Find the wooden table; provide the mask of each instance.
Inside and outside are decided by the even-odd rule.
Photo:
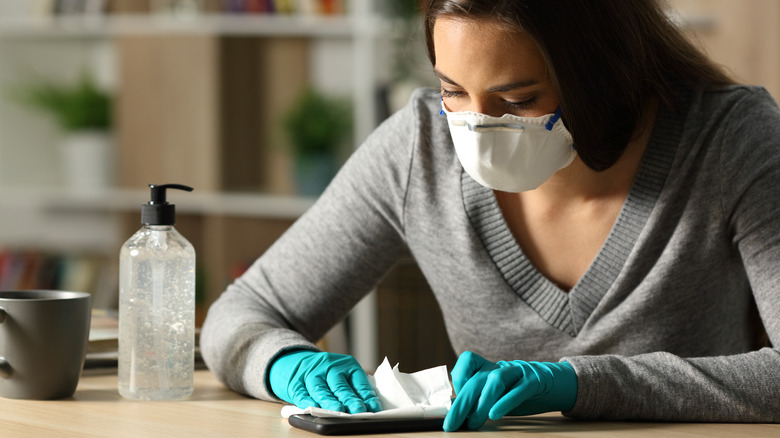
[[[126,400],[119,395],[116,388],[117,375],[83,376],[73,398],[55,401],[36,401],[5,399],[0,398],[0,438],[29,437],[239,437],[274,438],[279,437],[312,438],[318,435],[290,427],[280,416],[281,405],[247,398],[226,389],[209,371],[196,371],[194,394],[189,399],[175,402],[150,402]],[[449,435],[461,438],[486,437],[515,437],[524,432],[535,437],[691,437],[695,436],[722,437],[748,436],[753,437],[780,437],[780,425],[768,424],[700,424],[617,422],[587,422],[568,419],[556,413],[527,417],[508,419],[486,424],[480,431],[458,432],[454,435],[443,432],[428,432],[379,435],[386,437],[442,437]]]

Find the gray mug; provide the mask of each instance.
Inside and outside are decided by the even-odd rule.
[[[0,291],[0,397],[19,399],[32,399],[41,400],[65,398],[74,394],[84,363],[89,335],[91,316],[91,295],[87,293],[49,290],[26,290],[22,291]]]

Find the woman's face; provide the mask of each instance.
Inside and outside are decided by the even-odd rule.
[[[448,111],[471,111],[498,117],[509,114],[526,117],[536,117],[554,113],[560,103],[547,71],[542,55],[532,39],[524,33],[510,33],[491,21],[451,19],[442,17],[436,20],[433,31],[436,64],[433,70],[440,80],[443,101]]]

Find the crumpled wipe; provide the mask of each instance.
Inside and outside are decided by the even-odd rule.
[[[281,411],[282,417],[287,418],[292,415],[301,414],[308,414],[318,417],[334,417],[358,419],[408,419],[442,417],[446,415],[451,405],[452,388],[450,383],[446,365],[435,367],[409,374],[399,372],[397,363],[392,369],[386,357],[372,376],[368,377],[379,398],[384,410],[375,413],[371,412],[352,414],[312,407],[304,409],[291,405],[284,406]]]

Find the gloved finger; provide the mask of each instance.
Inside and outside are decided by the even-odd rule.
[[[531,375],[526,374],[519,383],[494,404],[489,413],[489,419],[496,420],[501,418],[509,413],[532,397],[536,395],[539,389],[539,380]]]
[[[340,372],[336,372],[334,373],[329,373],[327,377],[327,383],[332,393],[345,408],[347,413],[362,413],[368,410],[362,401],[355,392],[350,382],[345,374]]]
[[[378,412],[382,410],[381,403],[374,388],[368,380],[368,376],[362,368],[356,368],[350,375],[350,383],[355,392],[370,412]]]
[[[318,375],[316,376],[311,376],[306,378],[306,386],[310,396],[318,405],[324,409],[341,412],[345,412],[346,410],[345,406],[341,403],[333,393],[328,383],[324,377]]]
[[[485,422],[489,418],[494,419],[489,415],[497,402],[523,378],[523,370],[517,367],[502,367],[491,371],[488,375],[476,408],[474,412],[469,417],[467,423],[468,428],[474,430],[479,429]]]
[[[456,394],[459,394],[466,383],[480,370],[487,364],[493,364],[479,355],[469,351],[464,351],[459,357],[451,373],[454,388]]]
[[[290,400],[284,400],[293,404],[299,408],[304,409],[311,407],[320,407],[309,394],[304,381],[295,379],[290,382],[287,393]]]
[[[503,415],[506,416],[526,416],[555,411],[560,411],[560,409],[548,404],[534,396],[528,399],[514,408],[509,412]]]
[[[458,430],[472,413],[476,407],[487,377],[488,372],[480,372],[471,377],[456,395],[455,399],[446,416],[444,421],[443,428],[446,432]]]

